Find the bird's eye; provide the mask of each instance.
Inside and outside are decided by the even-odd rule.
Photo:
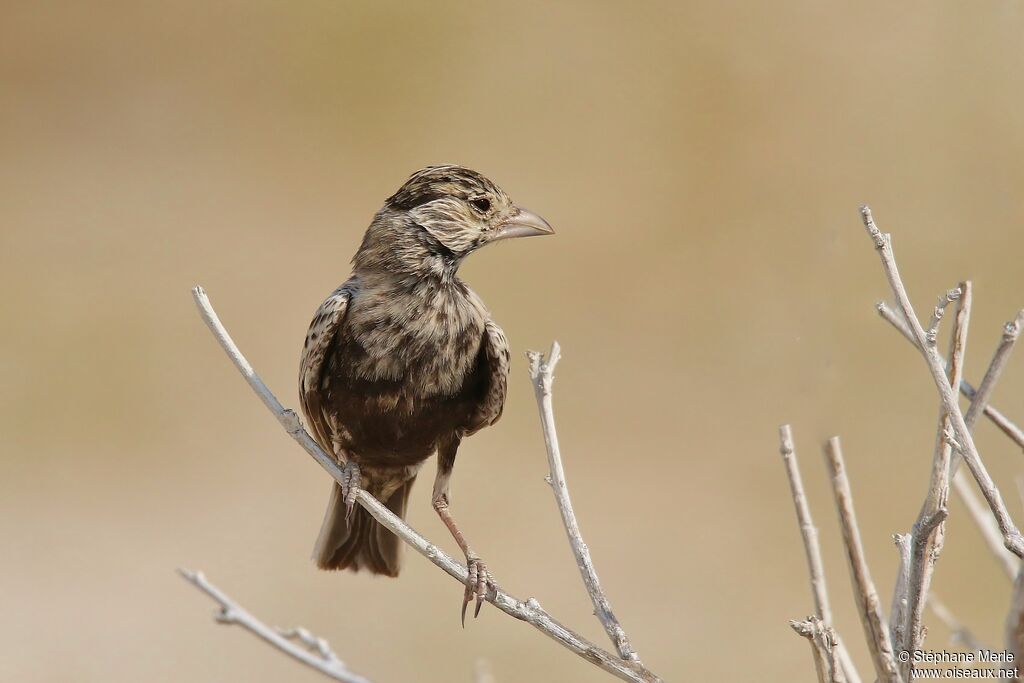
[[[482,197],[471,200],[471,204],[478,210],[483,213],[489,211],[491,204],[487,198]]]

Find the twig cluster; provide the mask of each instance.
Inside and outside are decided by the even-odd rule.
[[[926,328],[918,320],[897,268],[890,235],[879,231],[867,206],[861,212],[865,227],[877,250],[896,303],[895,310],[885,303],[878,303],[879,314],[905,336],[922,354],[939,394],[938,424],[928,489],[918,516],[909,533],[894,535],[899,563],[889,618],[885,617],[864,553],[839,439],[833,436],[824,447],[856,601],[876,678],[883,683],[909,683],[913,679],[913,653],[922,649],[926,633],[923,622],[926,605],[950,629],[955,643],[973,650],[982,649],[978,641],[930,591],[932,575],[943,546],[950,488],[963,498],[969,512],[998,561],[1015,583],[1006,629],[1007,648],[1019,658],[1024,652],[1024,575],[1020,570],[1024,549],[1024,538],[1013,521],[973,441],[972,428],[983,413],[1019,447],[1024,447],[1024,432],[988,402],[1024,324],[1024,310],[1004,328],[1002,339],[977,390],[963,379],[963,362],[972,303],[971,282],[965,282],[941,296]],[[858,675],[832,624],[816,528],[812,523],[796,458],[790,426],[780,428],[781,450],[806,551],[815,611],[807,620],[790,622],[795,630],[810,641],[819,682],[859,681]],[[955,304],[956,311],[947,358],[943,359],[937,348],[938,330],[948,308]],[[957,467],[965,461],[981,496]],[[971,401],[965,414],[957,400],[957,390]]]
[[[623,680],[639,683],[661,683],[661,679],[644,666],[612,611],[608,600],[600,585],[588,548],[583,540],[570,500],[556,434],[552,402],[553,372],[561,355],[556,341],[548,358],[536,352],[529,352],[530,370],[541,416],[550,470],[547,479],[552,486],[567,534],[597,616],[619,654],[610,653],[554,619],[533,596],[523,601],[499,588],[489,590],[486,599],[501,611],[532,626],[587,661]],[[184,577],[222,606],[220,622],[240,625],[290,656],[335,679],[357,683],[370,683],[367,679],[352,674],[323,643],[303,629],[283,632],[270,629],[205,580],[201,573],[181,571]],[[304,428],[297,414],[281,404],[254,370],[230,337],[201,287],[195,287],[192,293],[201,315],[220,345],[255,392],[292,438],[339,483],[345,475],[337,462],[323,450]],[[358,490],[355,500],[381,524],[451,577],[465,585],[468,577],[467,568],[421,535],[365,490]],[[298,646],[289,636],[297,638],[305,647]]]

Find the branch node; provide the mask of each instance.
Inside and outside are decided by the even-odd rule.
[[[293,438],[299,436],[305,431],[301,420],[295,411],[291,409],[285,409],[279,419],[282,425],[285,429]]]

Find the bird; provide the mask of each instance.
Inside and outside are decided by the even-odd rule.
[[[484,246],[507,239],[554,234],[551,225],[540,216],[514,204],[500,187],[480,173],[458,165],[435,165],[415,171],[374,216],[352,260],[352,275],[322,302],[309,325],[300,359],[299,386],[301,408],[316,442],[342,466],[343,480],[334,484],[312,555],[320,569],[362,571],[394,577],[399,574],[401,541],[354,502],[359,488],[373,495],[400,517],[404,517],[412,486],[423,463],[435,453],[439,456],[430,502],[466,558],[467,576],[461,611],[464,626],[467,606],[475,599],[474,618],[490,590],[498,588],[488,568],[467,541],[451,513],[450,485],[455,458],[463,439],[500,420],[504,406],[510,361],[509,345],[501,328],[491,317],[481,298],[458,276],[459,267],[468,256]]]

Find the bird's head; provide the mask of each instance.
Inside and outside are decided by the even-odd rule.
[[[426,167],[414,173],[396,193],[389,198],[370,226],[354,261],[357,267],[375,266],[400,272],[454,274],[462,260],[472,252],[492,242],[510,238],[553,234],[553,229],[543,218],[514,204],[504,191],[480,173],[455,165]]]

